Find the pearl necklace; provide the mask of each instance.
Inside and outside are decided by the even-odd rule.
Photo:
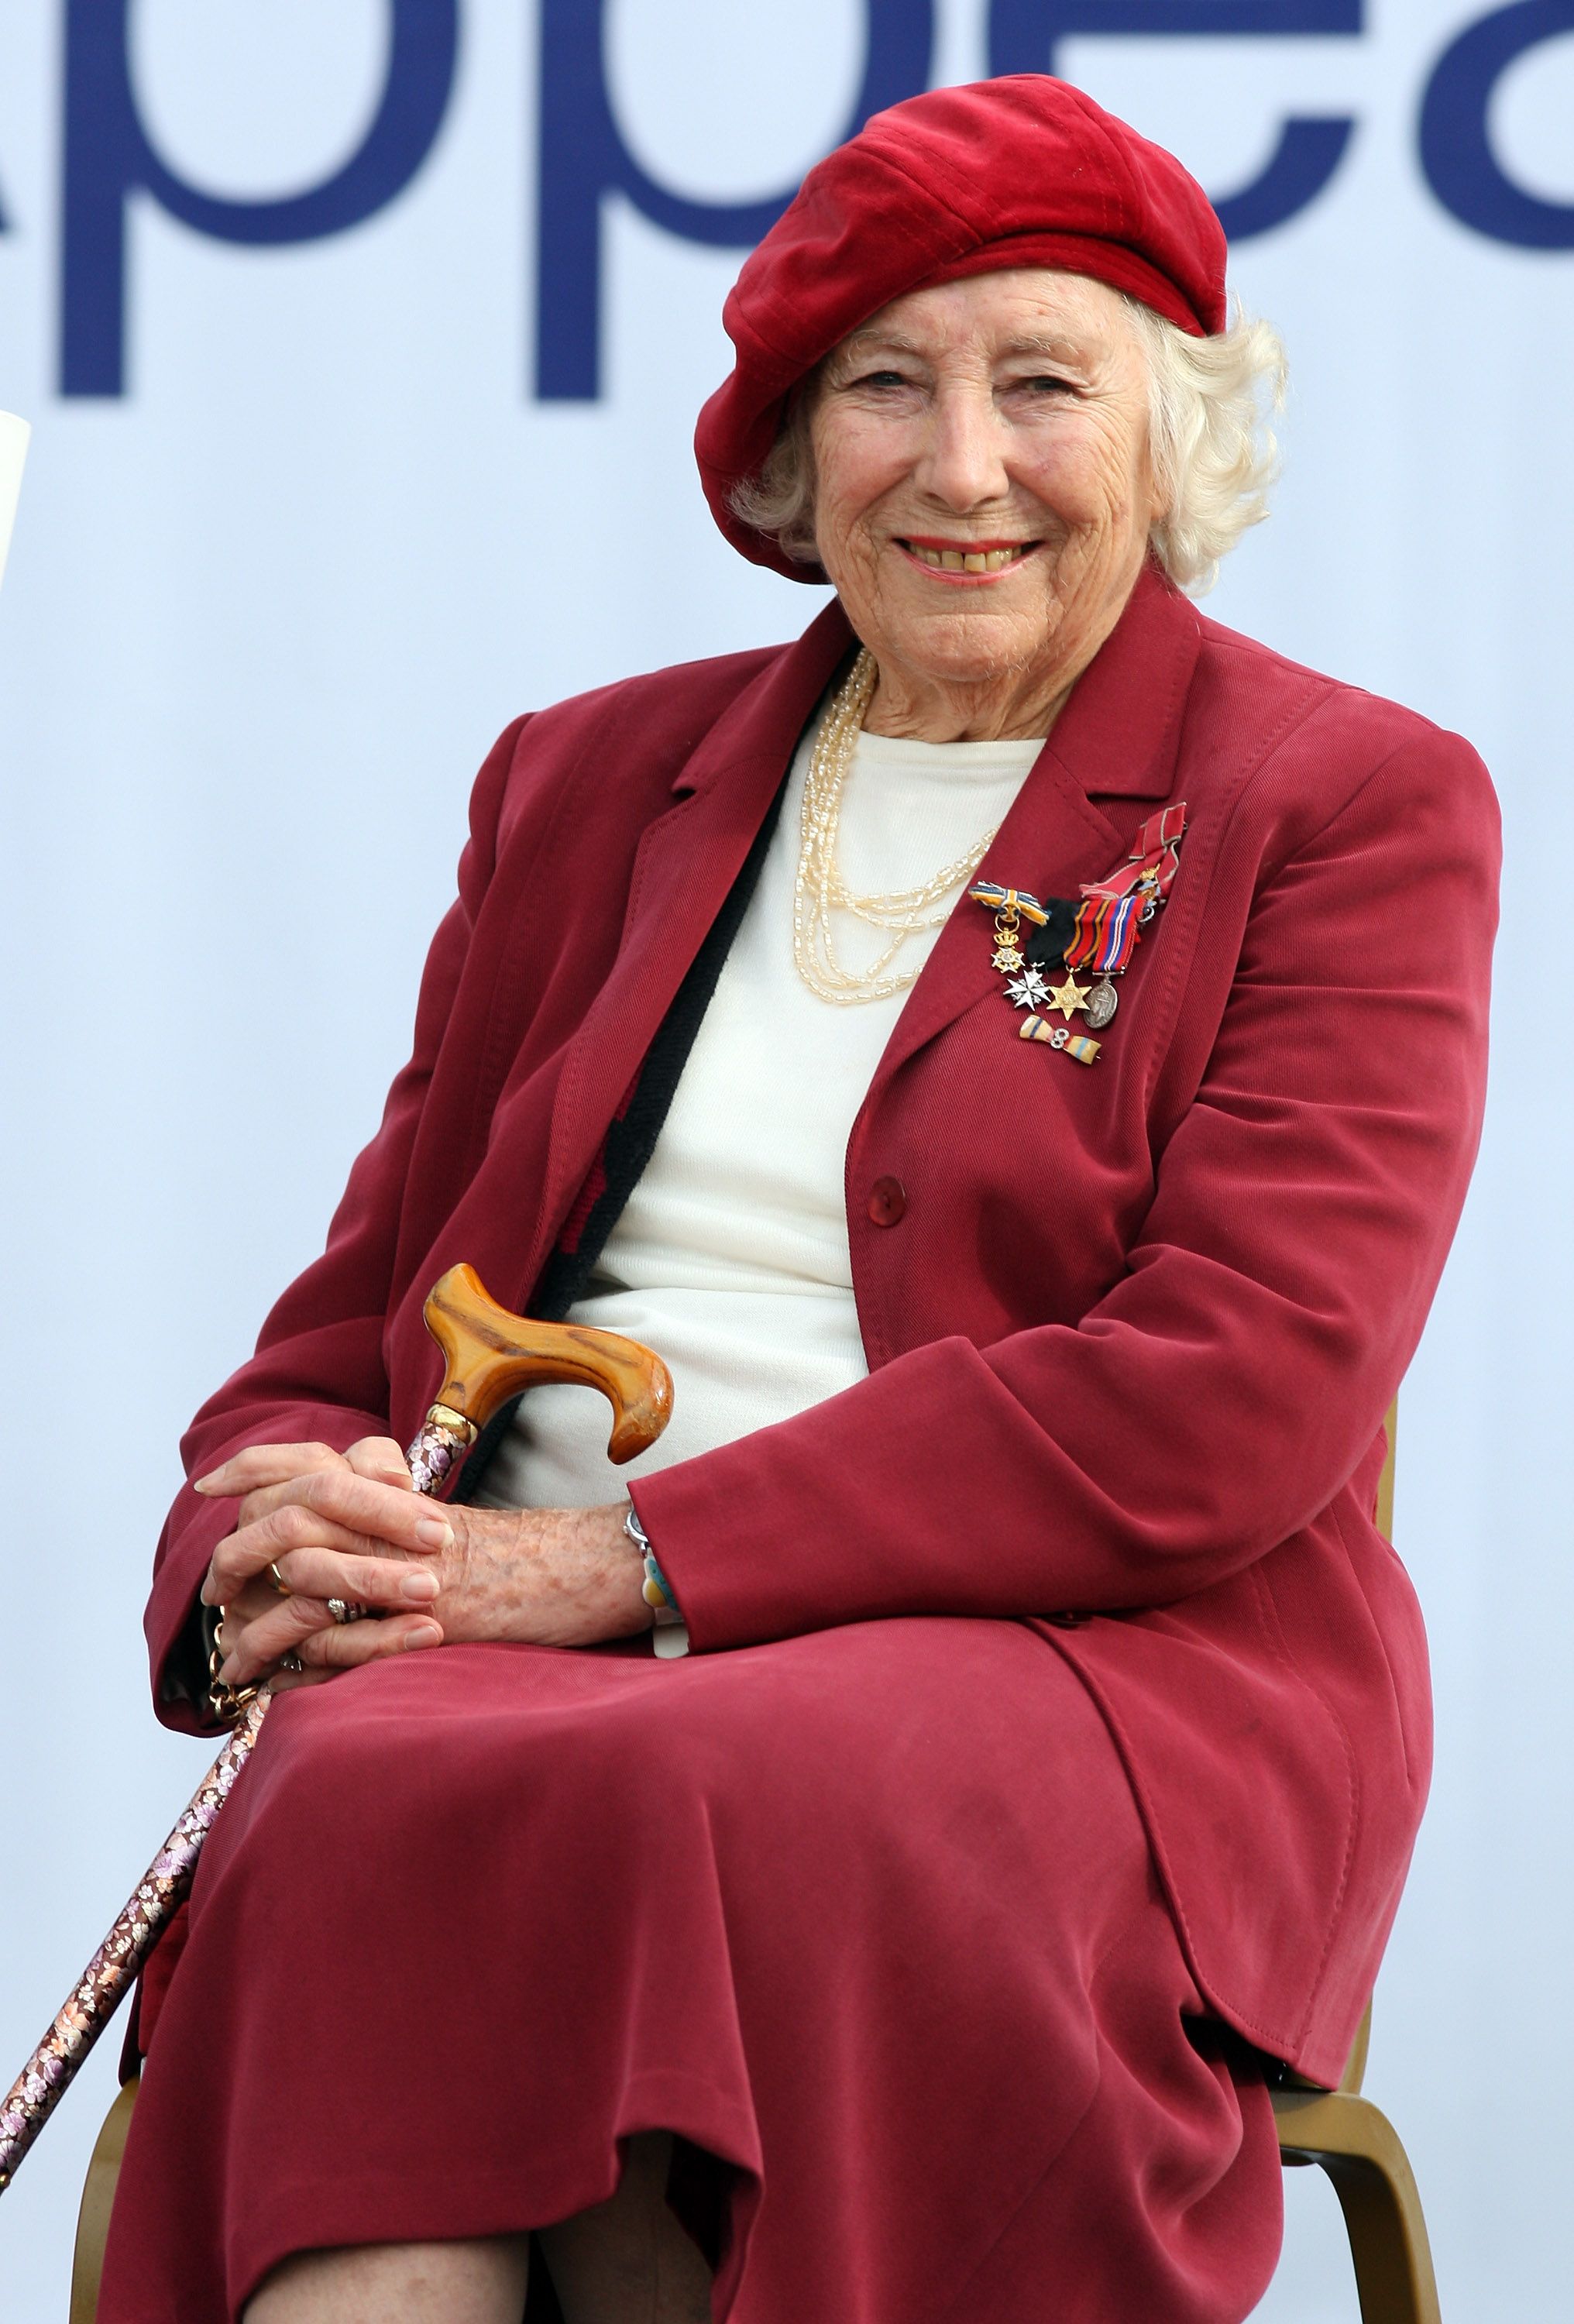
[[[822,1000],[840,1005],[858,1005],[903,992],[916,982],[922,966],[897,970],[891,965],[912,935],[943,927],[951,913],[950,898],[977,864],[997,835],[998,825],[980,836],[971,848],[916,887],[885,893],[860,894],[847,888],[836,862],[842,798],[863,723],[879,679],[878,665],[862,649],[823,721],[813,749],[802,801],[800,853],[794,893],[794,959],[801,980]],[[836,956],[832,916],[838,909],[891,935],[892,939],[868,967],[856,973],[846,970]]]

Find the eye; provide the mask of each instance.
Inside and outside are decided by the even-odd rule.
[[[1069,395],[1074,392],[1071,382],[1056,374],[1033,374],[1018,380],[1012,384],[1039,398]]]
[[[908,384],[905,376],[897,371],[888,369],[878,369],[861,375],[849,383],[855,386],[869,388],[902,388]]]

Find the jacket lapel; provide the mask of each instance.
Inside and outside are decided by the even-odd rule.
[[[856,641],[839,604],[833,604],[733,704],[695,749],[674,786],[675,804],[646,829],[636,854],[622,938],[608,977],[569,1046],[554,1102],[547,1172],[524,1282],[534,1282],[683,979],[741,869],[815,707]],[[1080,682],[981,865],[981,876],[1063,895],[1114,867],[1140,817],[1121,814],[1119,801],[1164,798],[1172,785],[1182,711],[1201,642],[1193,609],[1152,568],[1146,569],[1115,631]],[[963,899],[943,931],[897,1021],[876,1074],[871,1095],[921,1047],[997,987],[981,908]]]
[[[1194,609],[1151,566],[1146,567],[1114,632],[1082,677],[980,865],[978,877],[1038,893],[1075,897],[1082,883],[1105,876],[1120,861],[1142,816],[1121,803],[1166,798],[1173,786],[1183,710],[1200,649],[1201,634]],[[917,1050],[982,999],[998,991],[988,915],[964,895],[942,931],[895,1027],[871,1086],[871,1098]]]
[[[673,1000],[744,862],[815,707],[855,642],[839,605],[833,603],[805,633],[745,690],[695,749],[675,784],[676,803],[647,827],[636,853],[621,941],[609,975],[569,1046],[554,1102],[547,1173],[526,1282],[534,1280]]]

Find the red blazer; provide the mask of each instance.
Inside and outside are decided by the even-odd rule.
[[[1126,1762],[1196,1978],[1219,2014],[1266,2050],[1326,2080],[1339,2076],[1395,1908],[1429,1778],[1425,1637],[1409,1581],[1372,1523],[1383,1416],[1416,1344],[1459,1211],[1479,1134],[1498,845],[1492,788],[1472,750],[1406,711],[1304,670],[1206,620],[1150,571],[1073,696],[986,859],[986,877],[1060,896],[1112,871],[1161,801],[1184,799],[1191,819],[1171,899],[1141,944],[1093,1068],[1022,1040],[992,968],[989,917],[960,903],[905,1007],[848,1141],[846,1204],[869,1378],[824,1405],[640,1483],[637,1500],[702,1652],[881,1615],[1081,1616],[1036,1627],[1091,1688]],[[613,686],[516,723],[482,770],[456,902],[432,945],[411,1057],[352,1177],[326,1250],[269,1316],[256,1355],[199,1413],[183,1449],[195,1472],[248,1440],[413,1433],[438,1379],[419,1307],[437,1274],[467,1259],[502,1301],[524,1308],[651,1039],[745,856],[804,726],[852,641],[834,606],[796,645],[691,664]],[[182,1494],[162,1541],[147,1624],[163,1715],[193,1725],[166,1668],[227,1512]],[[894,1176],[907,1205],[870,1200]]]

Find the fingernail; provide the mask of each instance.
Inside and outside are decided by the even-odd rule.
[[[445,1549],[452,1546],[455,1540],[453,1529],[446,1522],[434,1517],[419,1520],[415,1529],[417,1540],[428,1546]]]
[[[219,1472],[216,1471],[191,1480],[192,1489],[198,1493],[206,1494],[211,1490],[211,1478]]]
[[[238,1665],[235,1657],[232,1655],[226,1658],[221,1665],[219,1674],[220,1680],[226,1684],[232,1683],[237,1674]]]
[[[433,1646],[440,1642],[442,1635],[440,1628],[434,1623],[419,1623],[404,1634],[402,1644],[406,1650]]]
[[[431,1601],[437,1595],[439,1585],[437,1576],[427,1571],[418,1571],[406,1575],[401,1583],[401,1594],[408,1600]]]

